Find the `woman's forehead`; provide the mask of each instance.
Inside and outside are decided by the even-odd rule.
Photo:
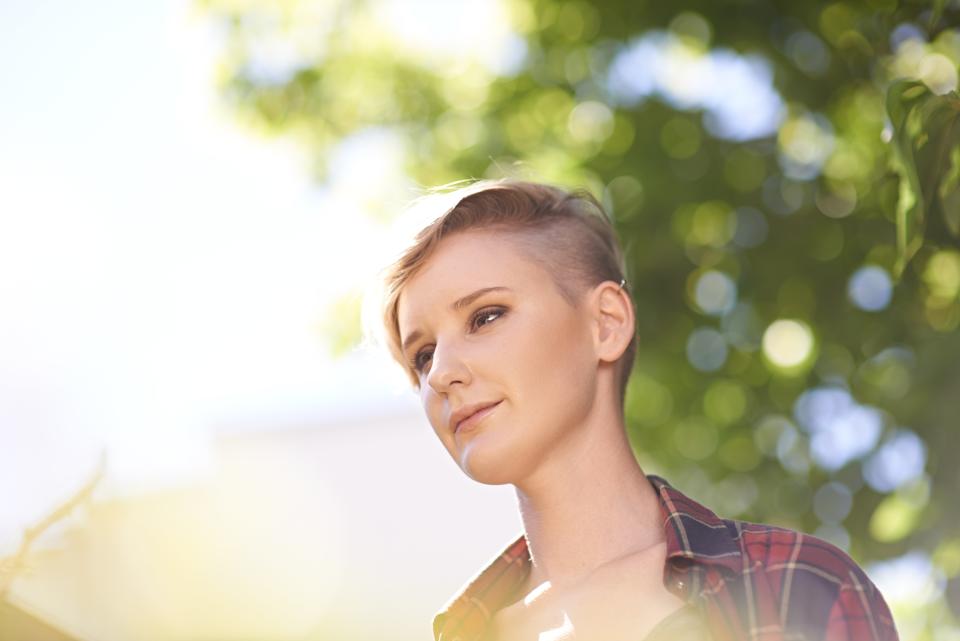
[[[508,234],[484,231],[459,232],[442,240],[404,287],[407,291],[422,290],[455,290],[475,285],[494,276],[526,279],[539,277],[542,269],[513,237]]]
[[[543,286],[541,281],[550,275],[515,242],[510,242],[507,234],[480,231],[458,233],[441,241],[433,253],[403,286],[398,297],[398,318],[401,329],[422,311],[434,312],[447,307],[460,298],[482,288],[505,287],[517,292]]]

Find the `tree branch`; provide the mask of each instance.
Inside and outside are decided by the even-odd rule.
[[[89,500],[104,474],[106,466],[106,453],[102,452],[97,467],[89,480],[80,489],[32,527],[26,527],[17,552],[10,556],[0,559],[0,600],[5,596],[17,574],[26,566],[25,561],[32,545],[44,532],[57,522],[65,518],[83,503]]]

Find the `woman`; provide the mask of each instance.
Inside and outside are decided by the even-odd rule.
[[[636,348],[634,309],[624,277],[623,255],[606,215],[591,197],[532,182],[480,182],[453,194],[452,205],[423,230],[384,275],[383,317],[387,346],[410,375],[434,432],[465,474],[482,483],[514,485],[525,531],[460,591],[433,621],[436,641],[592,641],[841,639],[890,641],[898,638],[886,603],[862,570],[843,551],[815,537],[774,527],[722,519],[655,476],[647,476],[636,461],[626,435],[622,403]]]

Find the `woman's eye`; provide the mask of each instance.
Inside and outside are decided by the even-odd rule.
[[[494,320],[502,316],[506,311],[501,308],[489,308],[478,311],[471,317],[470,324],[472,330],[478,329],[488,324]],[[424,369],[432,358],[432,349],[425,348],[415,354],[411,360],[410,365],[416,373],[422,374]]]
[[[416,372],[421,372],[423,368],[432,356],[432,353],[426,349],[419,352],[415,355],[411,364]]]
[[[503,315],[504,310],[497,308],[488,308],[477,312],[472,318],[471,322],[471,326],[475,328],[484,326],[490,322],[492,322],[491,317],[494,319],[498,318]],[[479,322],[481,321],[487,321],[485,322]]]

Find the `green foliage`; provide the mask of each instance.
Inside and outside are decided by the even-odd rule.
[[[898,253],[896,273],[901,274],[907,262],[922,245],[924,227],[928,212],[938,212],[952,235],[960,238],[960,168],[957,163],[960,156],[960,94],[954,91],[947,95],[936,96],[921,81],[899,80],[892,84],[887,95],[887,110],[893,128],[894,162],[901,181],[896,220]]]
[[[740,0],[646,3],[629,0],[504,0],[506,25],[523,43],[523,55],[498,68],[483,61],[517,43],[492,34],[474,55],[452,48],[439,53],[398,37],[372,1],[287,2],[204,0],[226,31],[222,93],[241,118],[273,133],[293,136],[314,152],[320,180],[337,145],[371,128],[388,130],[405,142],[407,174],[424,186],[467,178],[518,174],[592,190],[609,209],[628,253],[628,276],[638,309],[639,352],[626,406],[631,440],[642,462],[725,515],[798,527],[841,542],[861,561],[889,558],[916,549],[928,551],[946,576],[955,576],[960,512],[955,507],[960,471],[951,458],[960,437],[955,427],[960,386],[960,254],[960,99],[955,90],[960,51],[960,5],[955,1],[840,0],[830,3]],[[725,136],[710,101],[690,99],[712,78],[684,74],[708,54],[768,69],[782,114],[765,133]],[[664,47],[671,66],[651,92],[625,96],[612,71],[639,42]],[[812,390],[846,391],[830,398],[855,410],[829,427],[866,448],[831,464],[831,446],[802,412]],[[877,476],[905,469],[913,437],[926,446],[922,474],[913,479],[885,482]],[[764,101],[756,94],[733,125],[761,118]],[[658,70],[635,62],[625,73],[650,77]],[[937,545],[953,536],[954,548]],[[857,293],[865,281],[868,300]]]

